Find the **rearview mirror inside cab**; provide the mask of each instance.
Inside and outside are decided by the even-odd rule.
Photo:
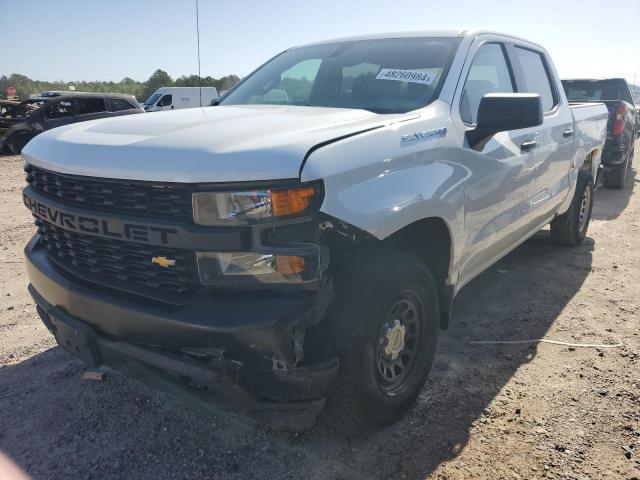
[[[543,124],[543,114],[541,100],[539,94],[517,93],[490,93],[483,96],[479,105],[476,128],[465,133],[470,147],[475,150],[481,150],[489,139],[497,133],[537,126]]]

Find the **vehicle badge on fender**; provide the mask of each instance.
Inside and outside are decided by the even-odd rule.
[[[425,130],[409,134],[406,134],[401,137],[401,144],[411,143],[419,141],[429,140],[429,139],[445,137],[447,134],[447,127],[443,127],[437,129]]]

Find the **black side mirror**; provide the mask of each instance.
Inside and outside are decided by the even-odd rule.
[[[543,114],[541,100],[539,94],[507,93],[491,93],[483,96],[480,102],[477,119],[477,124],[475,129],[466,132],[466,137],[471,148],[475,150],[481,150],[489,139],[497,133],[504,131],[510,131],[537,126],[543,124]]]

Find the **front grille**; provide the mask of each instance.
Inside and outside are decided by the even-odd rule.
[[[51,259],[66,270],[83,279],[134,293],[175,303],[197,288],[199,284],[195,256],[194,252],[163,247],[150,246],[118,240],[114,240],[68,231],[38,219],[36,223],[39,233]],[[175,265],[170,267],[162,267],[151,262],[153,257],[164,257],[175,261]]]
[[[104,179],[54,173],[31,165],[25,165],[26,180],[34,189],[51,198],[62,200],[66,203],[102,211],[127,214],[131,214],[192,222],[192,214],[191,187],[185,184],[146,182],[124,180]]]

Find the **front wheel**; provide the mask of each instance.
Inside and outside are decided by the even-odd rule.
[[[560,244],[570,246],[576,246],[582,243],[586,235],[590,221],[592,212],[594,192],[594,184],[592,174],[581,169],[578,174],[575,193],[569,210],[552,221],[551,226],[551,237],[553,241]]]
[[[9,149],[14,155],[19,155],[23,149],[30,140],[32,136],[25,134],[14,133],[10,138],[8,143]]]
[[[333,393],[329,398],[329,410],[342,426],[363,427],[369,425],[387,425],[398,419],[413,403],[423,387],[431,367],[436,349],[439,312],[437,289],[430,271],[418,257],[404,252],[386,249],[371,249],[346,262],[335,281],[337,295],[327,317],[339,357],[340,369]]]

